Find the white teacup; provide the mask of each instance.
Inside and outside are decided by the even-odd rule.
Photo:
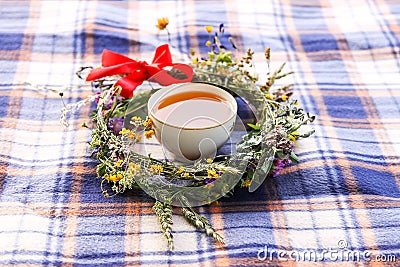
[[[214,156],[216,152],[229,138],[234,127],[237,111],[237,104],[233,96],[221,88],[209,84],[199,83],[183,83],[162,88],[151,96],[148,102],[148,114],[154,125],[155,135],[162,146],[177,156],[178,159],[194,160],[207,157]],[[221,101],[208,101],[206,97],[200,97],[203,95],[215,95]],[[190,94],[194,98],[186,99]],[[163,105],[164,108],[159,108]]]

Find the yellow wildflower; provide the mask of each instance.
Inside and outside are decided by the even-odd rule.
[[[296,131],[292,132],[292,133],[288,135],[288,139],[292,141],[293,142],[295,142],[299,136],[300,135],[299,132]]]
[[[150,166],[150,170],[152,173],[156,173],[159,174],[163,172],[164,170],[162,166],[160,165],[152,165]]]
[[[118,133],[122,135],[129,134],[131,131],[129,129],[123,128],[122,129],[122,130]]]
[[[128,135],[126,136],[130,139],[134,139],[136,137],[136,133],[135,133],[131,131],[130,131]]]
[[[189,176],[189,173],[186,172],[184,175],[185,178],[189,178],[190,174]]]
[[[123,177],[124,176],[120,173],[116,174],[114,174],[109,177],[108,180],[109,181],[116,182],[120,181]]]
[[[151,119],[149,118],[148,118],[143,122],[143,126],[148,127],[146,128],[151,128],[153,125],[153,123]]]
[[[131,119],[131,122],[135,124],[140,123],[142,119],[141,118],[137,116],[133,116]]]
[[[132,169],[139,170],[140,169],[140,165],[133,163],[129,163],[129,165]]]
[[[270,95],[272,94],[266,93],[268,94],[265,94],[266,99],[272,100],[274,98]]]
[[[154,130],[148,130],[150,131],[145,131],[144,134],[147,139],[149,139],[153,137],[155,133]]]
[[[288,98],[288,96],[286,95],[284,95],[281,97],[283,101],[286,101]]]
[[[205,26],[206,31],[209,33],[211,33],[213,29],[213,27],[209,25],[207,26]]]
[[[208,40],[205,45],[208,47],[211,46],[211,42],[212,41]]]
[[[138,170],[140,169],[140,165],[133,163],[129,163],[129,168],[128,170],[132,173],[130,174],[135,175]]]
[[[199,62],[198,57],[194,57],[193,59],[192,57],[192,62],[193,64],[197,64]]]
[[[123,161],[124,160],[119,159],[115,164],[116,167],[120,167],[122,165]]]
[[[129,167],[127,171],[130,176],[132,176],[136,175],[137,171],[134,169],[130,167]]]
[[[141,121],[141,118],[137,116],[133,116],[131,119],[131,121]]]
[[[245,181],[242,185],[242,187],[249,187],[251,183],[251,180],[249,179]]]
[[[163,18],[159,18],[157,21],[157,25],[156,26],[159,30],[163,30],[167,28],[165,27],[167,27],[169,23],[169,19],[166,17],[161,17]]]
[[[177,174],[179,174],[183,173],[184,169],[181,165],[177,171]]]
[[[212,158],[208,158],[206,161],[208,162],[206,163],[212,163],[213,161],[213,159]]]
[[[211,178],[218,178],[219,176],[219,174],[214,170],[208,170],[207,173],[208,177]]]

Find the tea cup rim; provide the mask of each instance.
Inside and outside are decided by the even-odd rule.
[[[231,99],[227,99],[223,96],[224,99],[230,103],[230,109],[232,109],[232,114],[229,118],[224,121],[212,126],[192,127],[179,126],[171,124],[167,122],[162,120],[155,115],[153,111],[153,108],[149,109],[149,114],[151,118],[156,120],[160,123],[167,126],[183,130],[192,130],[190,131],[199,130],[203,130],[216,128],[221,126],[225,124],[231,120],[231,119],[237,115],[237,105],[236,101],[233,96],[223,89],[214,85],[206,83],[198,83],[188,82],[190,83],[175,84],[169,87],[165,87],[156,92],[157,93],[162,90],[171,90],[171,88],[175,89],[182,86],[186,86],[190,84],[198,84],[205,85],[211,87],[213,87],[219,91],[222,92],[226,93]],[[153,107],[157,104],[160,100],[159,100],[154,103]],[[150,103],[151,98],[155,95],[153,94],[150,98],[148,103]],[[216,95],[220,96],[220,93]],[[195,90],[198,91],[202,91],[200,90]]]

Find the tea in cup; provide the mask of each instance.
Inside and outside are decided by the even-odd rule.
[[[151,96],[148,102],[148,107],[149,117],[153,122],[156,137],[162,146],[177,156],[178,159],[194,160],[215,155],[216,151],[228,140],[233,130],[237,112],[237,104],[234,98],[231,94],[220,88],[209,84],[201,83],[183,83],[162,88]]]

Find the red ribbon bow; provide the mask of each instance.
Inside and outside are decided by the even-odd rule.
[[[136,61],[120,54],[104,49],[102,55],[102,68],[98,69],[92,69],[85,81],[92,81],[107,76],[126,74],[127,75],[119,79],[114,85],[123,87],[120,95],[125,98],[129,98],[133,96],[133,91],[146,80],[150,79],[152,76],[152,80],[164,86],[170,85],[176,83],[188,82],[192,80],[193,74],[193,70],[189,65],[177,63],[172,63],[172,59],[168,44],[165,44],[158,47],[155,52],[155,55],[151,64],[144,61]],[[186,78],[184,79],[177,79],[169,75],[167,70],[163,68],[168,66],[177,69],[185,74]]]

